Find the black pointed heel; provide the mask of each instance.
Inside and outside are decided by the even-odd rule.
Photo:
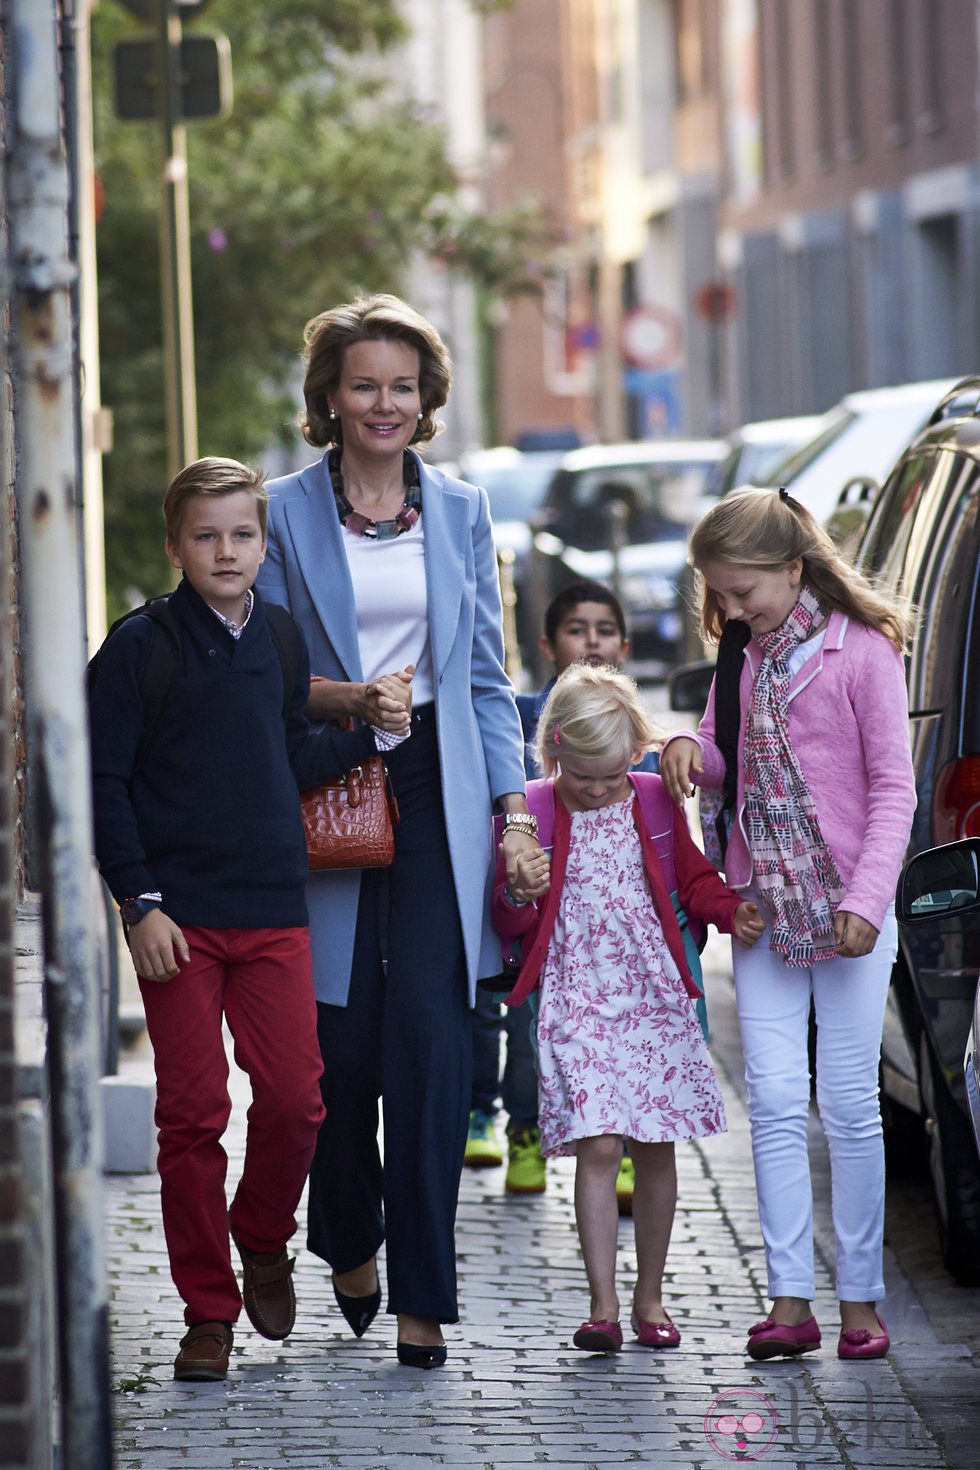
[[[428,1369],[444,1366],[447,1360],[447,1348],[445,1344],[427,1346],[417,1344],[398,1342],[397,1347],[397,1358],[400,1365]]]
[[[332,1276],[331,1281],[336,1302],[349,1326],[357,1338],[361,1338],[371,1325],[381,1305],[381,1293],[380,1284],[374,1292],[364,1296],[356,1297],[346,1295],[340,1291]]]

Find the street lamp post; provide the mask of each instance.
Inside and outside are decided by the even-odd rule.
[[[190,239],[186,131],[182,121],[180,61],[182,30],[178,0],[159,0],[156,38],[159,80],[158,101],[162,149],[160,249],[162,314],[168,433],[168,475],[172,478],[182,466],[197,458],[197,418],[190,260]]]
[[[168,468],[171,477],[184,465],[197,457],[197,421],[192,308],[186,119],[227,115],[231,105],[230,53],[226,36],[185,36],[182,24],[205,10],[211,0],[121,0],[135,17],[155,27],[150,35],[124,39],[115,48],[116,114],[127,120],[157,120],[161,131],[161,209],[160,230],[161,296],[168,437]]]

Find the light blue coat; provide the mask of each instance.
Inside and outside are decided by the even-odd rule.
[[[505,793],[525,791],[522,732],[512,687],[504,671],[500,593],[486,492],[420,463],[425,563],[438,737],[446,826],[463,931],[471,1004],[477,978],[500,971],[500,946],[490,925],[489,908],[493,871],[491,802]],[[256,583],[264,599],[284,606],[300,624],[309,646],[311,670],[337,681],[362,681],[355,607],[343,536],[324,456],[316,465],[270,483],[268,550]],[[326,1003],[347,1004],[361,874],[355,869],[311,875],[307,888],[317,999]]]

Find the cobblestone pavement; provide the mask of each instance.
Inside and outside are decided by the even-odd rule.
[[[819,1276],[815,1312],[825,1329],[824,1349],[801,1360],[756,1365],[744,1356],[745,1328],[763,1314],[765,1285],[729,979],[721,969],[707,978],[713,1037],[729,1118],[728,1135],[678,1146],[679,1201],[665,1298],[684,1336],[678,1351],[649,1351],[631,1342],[612,1358],[578,1353],[569,1342],[589,1303],[572,1218],[573,1161],[550,1163],[546,1195],[528,1199],[503,1194],[503,1170],[464,1171],[458,1230],[462,1321],[447,1330],[449,1365],[432,1373],[398,1367],[394,1357],[394,1320],[381,1315],[362,1341],[352,1339],[333,1302],[326,1271],[296,1235],[298,1322],[287,1344],[265,1342],[242,1316],[227,1384],[175,1384],[170,1376],[182,1319],[168,1271],[154,1175],[106,1179],[117,1466],[121,1470],[324,1470],[331,1466],[413,1470],[423,1465],[493,1469],[536,1465],[601,1470],[634,1464],[692,1470],[743,1460],[781,1467],[875,1467],[879,1470],[974,1470],[980,1463],[980,1374],[966,1344],[941,1340],[891,1251],[886,1252],[887,1302],[883,1310],[894,1344],[887,1361],[845,1364],[837,1359],[825,1210],[818,1215]],[[620,1226],[620,1294],[627,1303],[635,1266],[631,1222]],[[232,1178],[243,1147],[243,1085],[239,1076],[229,1147]],[[143,1050],[124,1059],[124,1074],[137,1076],[150,1065]],[[825,1171],[817,1135],[813,1150],[818,1174]]]

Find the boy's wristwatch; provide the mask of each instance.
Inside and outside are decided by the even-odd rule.
[[[134,927],[151,911],[160,907],[162,903],[162,894],[151,894],[147,893],[134,898],[126,898],[120,906],[120,913],[124,924],[128,927]]]

